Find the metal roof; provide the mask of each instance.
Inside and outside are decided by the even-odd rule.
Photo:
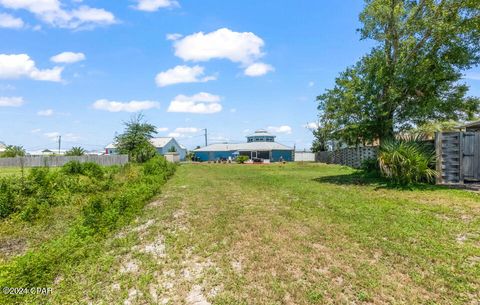
[[[153,146],[157,148],[161,148],[168,144],[168,143],[175,138],[171,137],[156,137],[158,138],[154,138],[150,139],[150,142]],[[105,147],[107,149],[115,149],[116,147],[116,146],[113,142]],[[186,149],[185,147],[179,144],[179,145],[182,149]]]
[[[463,128],[476,127],[480,127],[480,121],[476,121],[474,122],[468,123],[460,127]]]
[[[253,134],[248,135],[247,137],[266,136],[275,137],[274,135],[270,134],[267,130],[263,129],[258,129],[260,130],[256,130]]]
[[[229,144],[214,144],[194,150],[195,152],[199,152],[228,151],[259,151],[282,150],[293,150],[293,148],[274,142],[249,142],[251,143]]]
[[[173,138],[171,137],[156,137],[158,138],[154,138],[150,139],[150,143],[157,148],[159,148],[163,147],[170,142]]]

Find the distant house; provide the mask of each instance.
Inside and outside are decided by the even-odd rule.
[[[117,152],[116,145],[113,143],[111,143],[105,147],[105,154],[108,155],[112,155],[117,154]]]
[[[60,151],[51,149],[53,150],[46,148],[48,149],[32,151],[27,151],[26,155],[27,154],[29,156],[50,156],[59,155],[63,155],[65,154],[65,150],[60,150]]]
[[[294,157],[294,149],[279,143],[275,142],[275,136],[262,129],[257,131],[253,134],[247,136],[247,143],[231,144],[214,144],[194,150],[195,157],[201,161],[213,161],[221,159],[235,158],[240,155],[246,156],[250,159],[257,159],[270,160],[271,162],[284,161],[293,161]]]
[[[180,161],[184,161],[186,159],[187,149],[183,146],[178,143],[175,138],[171,137],[160,137],[156,138],[152,138],[150,141],[151,143],[156,149],[159,154],[164,155],[168,153],[173,151],[179,154]],[[105,147],[105,154],[109,155],[118,153],[116,146],[113,142]]]
[[[0,142],[0,153],[4,152],[7,146],[6,145],[4,142]]]

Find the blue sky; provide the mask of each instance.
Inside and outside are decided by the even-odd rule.
[[[243,142],[246,134],[260,128],[267,128],[278,136],[279,142],[302,149],[311,147],[312,135],[305,125],[316,121],[317,115],[315,97],[331,86],[336,75],[368,52],[372,45],[370,41],[360,41],[356,30],[359,26],[358,17],[364,1],[289,0],[233,0],[229,1],[207,0],[119,0],[115,1],[61,0],[0,0],[0,141],[34,150],[55,147],[56,136],[62,135],[64,147],[78,146],[100,150],[111,141],[115,133],[123,130],[122,122],[129,119],[136,111],[142,110],[147,120],[159,128],[159,136],[172,135],[189,148],[204,144],[201,129],[208,128],[210,141]],[[478,69],[469,72],[467,82],[471,87],[471,94],[480,96],[480,74]]]

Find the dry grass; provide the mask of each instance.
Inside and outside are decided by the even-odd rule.
[[[91,261],[80,262],[70,274],[64,274],[54,287],[55,292],[48,301],[53,304],[64,304],[78,300],[95,304],[324,304],[476,304],[480,298],[480,198],[478,194],[432,187],[419,187],[414,190],[389,189],[380,181],[351,182],[352,169],[312,164],[296,165],[265,166],[217,165],[182,165],[158,200],[150,204],[134,223],[111,238]]]

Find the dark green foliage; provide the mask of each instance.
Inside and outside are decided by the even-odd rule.
[[[405,185],[414,183],[425,182],[429,183],[434,182],[437,173],[434,169],[435,163],[435,152],[431,147],[419,141],[390,140],[382,144],[378,157],[380,170],[383,176],[398,184]]]
[[[94,178],[102,178],[104,174],[103,168],[99,165],[95,163],[91,162],[87,162],[82,164],[83,168],[83,174],[89,177]]]
[[[380,171],[378,159],[372,158],[370,159],[364,160],[361,165],[361,169],[365,172],[370,173],[377,173]]]
[[[438,121],[471,119],[479,110],[480,102],[478,98],[468,96],[468,87],[462,80],[463,72],[480,63],[480,0],[368,0],[359,18],[363,24],[360,30],[363,39],[373,40],[376,44],[372,50],[354,65],[348,68],[337,77],[334,87],[318,97],[321,126],[327,130],[328,140],[334,140],[353,145],[393,138],[395,133],[421,125],[433,120]],[[317,136],[320,141],[325,139]]]
[[[124,123],[125,125],[125,131],[115,138],[116,146],[120,154],[128,154],[131,161],[142,163],[154,157],[157,153],[155,147],[150,143],[150,139],[157,133],[155,126],[145,121],[143,115],[139,113],[139,115],[132,117],[130,121]]]
[[[326,126],[319,126],[318,128],[312,131],[312,132],[314,136],[314,140],[311,148],[312,152],[328,151],[331,147],[330,143],[329,143],[331,139],[330,137],[330,133]]]
[[[5,179],[5,178],[0,180],[0,219],[6,217],[15,211],[15,186],[12,185],[12,180],[10,179]]]
[[[102,214],[104,210],[104,206],[105,204],[104,199],[101,195],[92,197],[86,207],[84,207],[83,212],[83,225],[88,228],[92,229],[97,232],[102,226]]]
[[[65,174],[72,175],[76,175],[83,174],[83,164],[78,161],[69,161],[69,162],[62,166],[62,170]]]
[[[88,162],[82,163],[78,161],[71,161],[62,166],[62,172],[69,175],[84,175],[93,178],[102,178],[104,174],[104,172],[101,166],[97,164],[92,162]]]

